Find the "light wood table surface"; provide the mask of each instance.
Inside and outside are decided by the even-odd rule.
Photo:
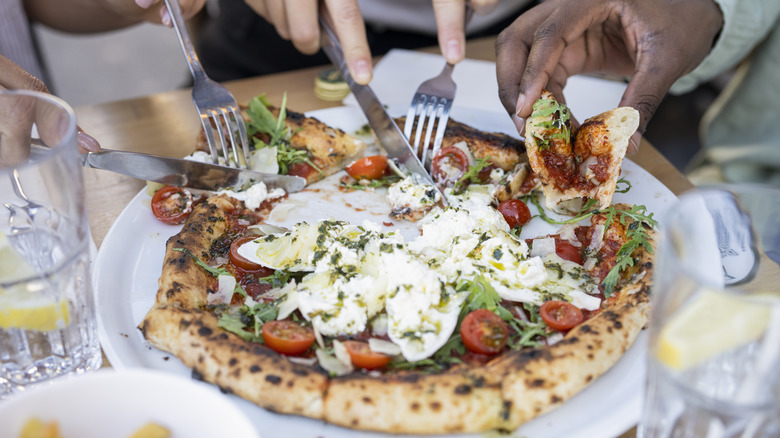
[[[155,94],[128,100],[75,107],[80,127],[92,135],[106,148],[142,152],[175,157],[181,157],[192,152],[200,127],[200,122],[192,102],[190,89]],[[287,93],[288,107],[298,112],[340,106],[341,102],[329,102],[317,98],[314,93],[314,77],[324,66],[224,83],[240,103],[246,103],[258,94],[265,93],[271,102],[281,102],[283,94]],[[133,197],[145,186],[145,182],[109,172],[85,168],[84,177],[86,186],[88,214],[93,238],[99,248],[113,222]],[[629,157],[664,184],[676,195],[694,187],[683,175],[647,141],[643,140],[638,154]],[[468,42],[466,54],[469,58],[495,62],[494,41],[491,37]],[[620,438],[634,437],[636,432],[632,429]],[[423,51],[438,53],[438,49],[430,48]],[[502,112],[504,108],[496,108],[496,112]],[[491,77],[477,80],[495,80]]]

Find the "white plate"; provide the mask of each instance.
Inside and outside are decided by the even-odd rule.
[[[56,421],[64,438],[127,438],[144,424],[154,422],[169,429],[173,438],[212,438],[220,436],[235,438],[260,438],[257,430],[242,411],[215,387],[168,373],[140,369],[123,371],[102,370],[95,373],[72,377],[39,386],[11,397],[0,404],[0,424],[4,437],[19,437],[24,424],[33,417],[46,421]]]
[[[153,304],[162,265],[166,240],[179,231],[180,227],[166,225],[154,219],[149,207],[149,197],[141,191],[127,206],[110,229],[100,248],[93,276],[98,306],[100,337],[104,352],[113,366],[119,368],[140,367],[162,370],[181,375],[190,375],[190,371],[172,355],[160,351],[149,345],[136,328]],[[517,431],[517,435],[529,438],[561,436],[590,438],[616,436],[634,426],[639,419],[645,367],[644,333],[612,369],[596,380],[586,389],[555,410],[524,425]],[[271,214],[270,222],[284,225],[304,220],[334,217],[359,223],[366,218],[379,222],[391,222],[387,216],[389,208],[381,193],[343,193],[335,188],[341,172],[301,192],[292,195]],[[264,436],[338,437],[387,436],[354,431],[306,418],[271,413],[237,397],[230,397],[245,410]],[[627,194],[615,194],[614,201],[646,205],[659,221],[676,197],[656,179],[631,161],[624,160],[622,175],[634,185]],[[452,118],[486,130],[517,134],[507,115],[453,107]],[[352,107],[339,107],[309,113],[324,122],[354,133],[366,122],[359,110]],[[533,237],[551,232],[554,228],[539,219],[535,219],[523,228],[523,236]],[[402,232],[408,236],[416,234],[416,227],[401,222]]]

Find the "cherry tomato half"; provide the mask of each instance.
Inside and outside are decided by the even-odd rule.
[[[191,193],[183,188],[172,186],[164,186],[157,191],[153,196],[151,203],[151,208],[154,215],[158,220],[167,224],[180,224],[184,222],[192,211],[193,197]]]
[[[584,264],[580,253],[580,249],[573,245],[567,241],[560,239],[556,239],[556,254],[563,259],[568,260],[581,265]]]
[[[308,179],[312,174],[318,171],[313,167],[307,163],[303,162],[296,162],[289,165],[288,168],[287,175],[294,176],[298,176],[308,180]]]
[[[584,316],[581,310],[568,302],[556,300],[552,300],[544,302],[540,309],[540,315],[546,324],[550,327],[556,330],[563,331],[571,329],[583,321]]]
[[[350,356],[351,362],[357,367],[370,370],[380,368],[388,364],[391,360],[390,356],[372,351],[367,342],[359,341],[350,340],[342,342]]]
[[[432,158],[431,169],[431,173],[435,182],[445,185],[453,185],[469,168],[469,161],[468,157],[464,151],[454,146],[441,147],[437,154]]]
[[[253,273],[260,277],[265,277],[273,274],[274,270],[251,261],[238,253],[238,248],[242,245],[259,237],[254,235],[246,235],[236,238],[231,244],[229,254],[230,262],[235,266],[245,271]]]
[[[351,177],[359,180],[362,179],[375,180],[381,178],[384,174],[387,168],[387,157],[382,155],[378,155],[374,156],[368,156],[355,161],[346,167],[346,171]]]
[[[530,221],[531,217],[530,210],[524,202],[518,199],[510,199],[501,202],[498,206],[497,209],[503,216],[510,228],[513,228],[524,225]]]
[[[486,309],[478,309],[467,314],[461,324],[460,330],[461,338],[467,349],[475,353],[493,355],[500,353],[506,345],[508,340],[508,326],[500,317],[491,311]]]
[[[266,345],[278,353],[288,355],[298,355],[307,351],[315,341],[314,331],[310,328],[304,327],[294,321],[284,320],[277,320],[264,323],[262,329],[263,339]]]

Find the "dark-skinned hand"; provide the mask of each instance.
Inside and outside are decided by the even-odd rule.
[[[722,13],[713,0],[547,0],[523,14],[498,36],[496,44],[497,77],[501,102],[512,117],[521,135],[524,129],[524,119],[531,115],[533,105],[545,87],[564,103],[562,91],[569,76],[588,73],[602,73],[630,77],[630,81],[618,105],[636,108],[640,114],[640,127],[632,138],[629,152],[636,152],[643,132],[665,95],[676,80],[694,69],[709,53],[723,24]]]

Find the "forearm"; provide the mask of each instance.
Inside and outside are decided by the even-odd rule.
[[[751,53],[752,49],[758,45],[774,27],[780,19],[780,1],[774,0],[713,0],[720,8],[723,14],[724,22],[721,32],[714,46],[708,55],[695,70],[676,81],[670,91],[674,93],[683,93],[691,90],[701,83],[705,82],[734,67]]]
[[[136,5],[133,0],[23,0],[30,20],[64,32],[79,33],[101,32],[125,27],[136,24],[144,20],[144,14],[149,12]]]

